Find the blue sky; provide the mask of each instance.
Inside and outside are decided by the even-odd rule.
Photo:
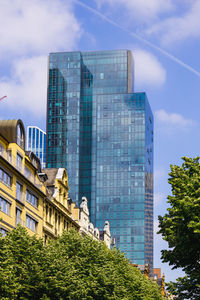
[[[180,164],[182,156],[198,156],[200,147],[199,131],[200,91],[200,61],[199,57],[200,49],[200,0],[195,0],[70,0],[0,0],[0,97],[7,95],[7,98],[0,102],[0,119],[21,118],[26,126],[35,124],[45,130],[46,123],[45,119],[47,86],[47,59],[49,52],[80,50],[128,49],[132,50],[135,63],[135,91],[145,91],[147,95],[154,114],[155,122],[155,150],[154,154],[155,180],[155,208],[154,212],[155,226],[155,233],[158,224],[157,219],[158,214],[164,214],[167,206],[166,197],[170,192],[170,188],[167,182],[170,164]],[[179,271],[171,271],[167,264],[162,264],[160,260],[160,250],[167,246],[160,237],[155,235],[155,267],[161,267],[166,276],[167,281],[175,279],[179,275]]]

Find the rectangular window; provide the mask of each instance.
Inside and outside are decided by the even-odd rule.
[[[0,154],[4,154],[3,153],[4,148],[2,144],[0,144]]]
[[[33,193],[28,190],[26,190],[26,201],[27,201],[35,207],[37,208],[38,206],[38,197],[36,197]]]
[[[47,204],[46,206],[46,220],[48,223],[48,212],[49,210]]]
[[[18,181],[16,184],[16,196],[17,200],[21,200],[19,201],[24,202],[23,195],[23,188],[22,183],[21,185]]]
[[[26,178],[30,178],[31,177],[31,173],[30,169],[26,166],[25,167],[25,174]]]
[[[22,158],[23,160],[22,156],[17,153],[17,162],[16,160],[17,169],[21,171],[22,169]]]
[[[0,210],[5,213],[5,214],[10,215],[10,210],[11,204],[6,200],[0,196]]]
[[[7,150],[7,158],[10,164],[11,162],[12,164],[12,151],[11,150]]]
[[[7,234],[9,232],[3,228],[0,228],[0,232],[4,238]]]
[[[1,181],[6,185],[10,187],[11,187],[11,181],[12,177],[6,172],[2,169],[0,169],[0,181]]]
[[[27,227],[32,230],[32,231],[37,232],[37,228],[38,222],[34,219],[28,215],[26,215],[26,227]]]
[[[45,235],[44,242],[45,246],[47,243],[47,238],[48,240],[46,233]]]
[[[51,223],[52,210],[50,207],[49,212],[49,223]]]
[[[60,230],[60,216],[58,216],[58,230]]]
[[[21,224],[22,226],[21,213],[22,213],[20,209],[16,208],[16,225],[19,224]]]

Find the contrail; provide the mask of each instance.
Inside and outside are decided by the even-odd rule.
[[[199,77],[200,77],[200,72],[199,72],[193,68],[176,57],[163,49],[157,46],[145,39],[133,32],[125,28],[117,23],[111,19],[107,17],[97,10],[85,4],[78,0],[73,0],[73,2],[85,8],[90,11],[94,14],[98,16],[102,19],[114,26],[122,30],[123,31],[128,33],[133,37],[147,45],[152,48],[158,51],[170,59],[183,67],[193,73]]]

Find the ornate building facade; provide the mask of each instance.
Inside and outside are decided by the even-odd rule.
[[[64,230],[68,230],[73,227],[83,235],[89,235],[99,241],[105,241],[106,245],[110,248],[112,241],[110,234],[108,222],[106,224],[103,232],[101,232],[90,223],[86,197],[83,200],[80,208],[68,197],[69,188],[67,172],[65,168],[51,168],[41,169],[40,160],[32,151],[25,151],[25,133],[24,126],[21,120],[0,120],[0,232],[5,235],[19,224],[25,227],[30,235],[36,234],[39,237],[43,237],[45,244],[50,239],[56,239]]]

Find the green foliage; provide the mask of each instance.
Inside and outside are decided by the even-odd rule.
[[[74,299],[78,300],[95,299],[100,300],[107,299],[111,300],[116,299],[161,299],[160,293],[156,285],[150,281],[145,279],[139,270],[131,266],[123,255],[115,249],[111,251],[107,248],[105,244],[94,241],[89,237],[82,238],[75,230],[68,233],[66,232],[54,242],[48,245],[48,251],[49,257],[48,261],[54,260],[54,266],[52,270],[50,266],[48,266],[49,273],[47,277],[51,276],[51,284],[52,292],[56,290],[57,299]],[[59,286],[53,286],[52,282],[56,282],[57,277],[62,284]]]
[[[6,237],[0,239],[0,291],[1,299],[18,299],[17,295],[20,295],[21,299],[39,299],[41,294],[40,292],[43,288],[43,283],[44,281],[42,269],[43,261],[45,258],[45,254],[42,240],[35,237],[30,237],[25,229],[20,226],[15,230],[11,231]]]
[[[169,250],[162,250],[162,258],[163,262],[167,262],[175,268],[182,268],[185,272],[187,276],[183,278],[179,278],[176,283],[169,283],[169,289],[173,292],[179,295],[179,299],[200,299],[200,220],[200,169],[199,156],[193,159],[191,158],[183,157],[183,163],[181,166],[171,165],[171,171],[169,174],[170,178],[168,180],[171,185],[172,191],[172,195],[168,197],[168,202],[171,206],[166,210],[168,211],[163,217],[159,216],[159,227],[160,229],[158,233],[162,234],[164,240],[168,241]]]
[[[177,282],[171,282],[171,280],[168,284],[168,290],[169,290],[171,294],[176,295],[177,299],[181,300],[188,299],[200,299],[200,287],[198,283],[199,282],[199,278],[194,278],[188,274],[188,275],[183,277],[179,277],[176,281]]]
[[[41,299],[46,300],[53,299],[88,300],[93,299],[102,300],[106,299],[110,300],[114,299],[125,300],[132,299],[136,300],[142,299],[146,300],[157,299],[162,299],[160,292],[157,285],[144,277],[139,270],[131,266],[126,258],[117,249],[109,250],[104,243],[94,241],[89,237],[82,238],[79,233],[73,230],[66,232],[55,241],[51,241],[47,246],[43,246],[42,241],[28,235],[25,229],[19,226],[17,229],[9,233],[7,237],[0,239],[0,291],[1,299]]]

